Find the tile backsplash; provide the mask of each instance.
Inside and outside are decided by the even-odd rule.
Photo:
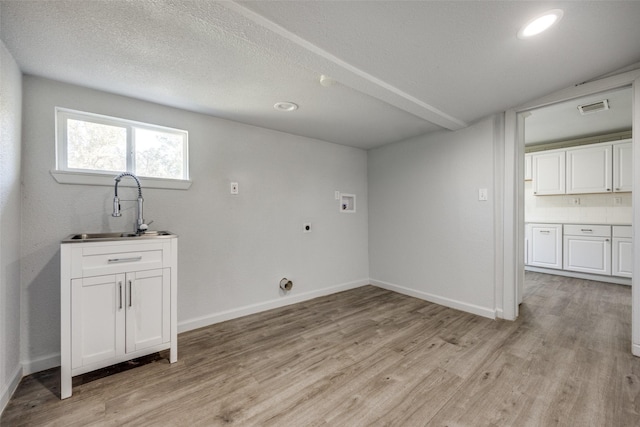
[[[612,224],[632,224],[632,193],[588,194],[541,196],[533,196],[532,181],[525,181],[525,222],[548,222],[571,223]]]

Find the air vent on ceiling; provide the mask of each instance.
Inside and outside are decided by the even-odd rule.
[[[609,108],[608,100],[604,100],[592,103],[580,105],[577,107],[581,115],[584,115],[598,112],[610,109]]]

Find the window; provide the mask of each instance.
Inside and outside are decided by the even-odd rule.
[[[57,140],[56,144],[57,154],[56,172],[65,178],[68,174],[93,175],[105,175],[110,177],[121,172],[127,171],[135,174],[141,178],[188,181],[188,135],[187,131],[66,109],[56,108]],[[78,182],[75,177],[72,183],[88,183]]]

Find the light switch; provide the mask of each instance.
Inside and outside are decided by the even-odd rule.
[[[488,199],[488,190],[485,188],[480,188],[478,191],[478,200],[481,201],[487,201]]]
[[[237,182],[231,182],[230,187],[230,192],[232,195],[236,195],[239,194],[239,186]]]

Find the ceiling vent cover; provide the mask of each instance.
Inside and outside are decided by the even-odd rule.
[[[609,109],[609,104],[607,99],[600,101],[592,103],[580,105],[577,107],[581,115],[592,114],[590,113],[595,113]]]

